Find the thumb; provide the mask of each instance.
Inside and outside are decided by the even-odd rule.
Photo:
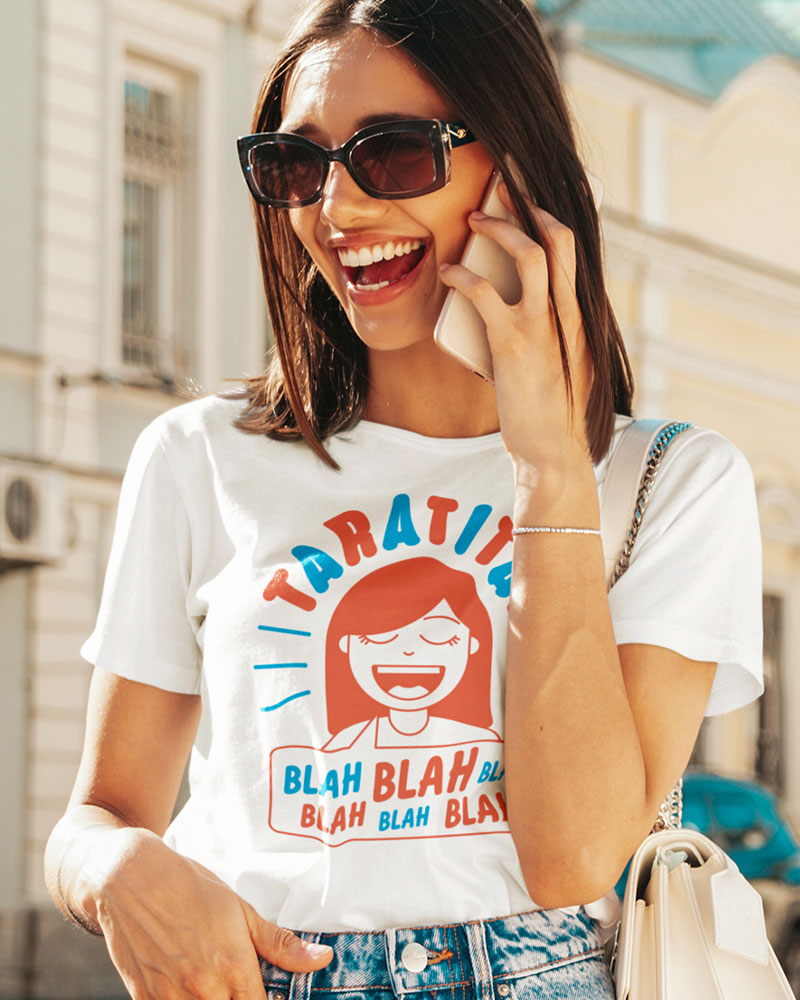
[[[333,956],[333,949],[329,946],[304,941],[288,929],[280,927],[263,919],[249,904],[245,904],[245,915],[251,938],[258,954],[277,967],[294,972],[307,972],[322,968],[330,962]]]

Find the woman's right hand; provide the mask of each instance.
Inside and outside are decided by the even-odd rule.
[[[292,932],[268,922],[207,868],[171,850],[158,835],[145,829],[120,828],[102,831],[103,847],[83,869],[69,897],[100,925],[112,960],[133,1000],[175,1000],[189,998],[208,1000],[265,1000],[258,955],[286,971],[311,971],[327,965],[334,954],[329,947],[304,942]]]
[[[266,1000],[257,956],[289,971],[308,971],[326,966],[334,953],[304,944],[293,933],[269,923],[208,869],[170,849],[161,838],[170,821],[186,762],[200,716],[200,696],[171,692],[95,669],[90,690],[84,751],[69,808],[51,833],[45,854],[45,877],[53,900],[66,916],[70,908],[101,927],[112,959],[134,1000]]]

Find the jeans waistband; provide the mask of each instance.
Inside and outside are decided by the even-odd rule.
[[[590,953],[602,953],[602,942],[596,921],[580,910],[571,913],[559,910],[537,910],[494,919],[455,924],[398,928],[372,932],[300,933],[304,939],[331,945],[335,954],[329,966],[310,974],[292,974],[262,961],[262,974],[269,1000],[310,1000],[315,990],[343,991],[384,986],[398,996],[423,990],[429,992],[471,986],[476,1000],[495,1000],[509,995],[508,982],[538,970],[583,959]]]

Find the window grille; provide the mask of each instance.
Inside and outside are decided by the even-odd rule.
[[[766,593],[763,598],[764,640],[764,670],[765,692],[759,702],[759,729],[756,756],[756,776],[780,795],[784,789],[782,694],[782,658],[784,623],[784,599],[781,595]]]
[[[186,142],[180,123],[180,94],[129,79],[125,81],[122,281],[122,356],[124,363],[163,374],[185,370],[186,359],[178,344],[176,328],[180,308],[177,296],[180,246],[181,169],[186,160],[185,153]]]

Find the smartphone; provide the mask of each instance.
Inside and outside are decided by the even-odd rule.
[[[434,330],[434,339],[439,346],[486,380],[493,383],[493,366],[485,325],[478,311],[464,295],[451,288],[448,293]],[[515,260],[493,240],[486,236],[471,232],[459,263],[473,272],[488,279],[506,303],[517,303],[521,297],[521,286]],[[516,219],[506,210],[497,191],[502,178],[494,171],[479,209],[489,215],[501,218],[516,224]]]
[[[450,288],[434,330],[434,341],[444,350],[489,382],[493,382],[493,364],[484,322],[477,310],[462,293]],[[521,297],[521,284],[514,259],[489,237],[471,232],[459,263],[475,273],[488,279],[507,304],[517,303]],[[480,207],[486,214],[504,219],[516,225],[516,220],[505,208],[499,197],[498,189],[501,179],[496,170],[491,178]],[[596,205],[599,209],[603,194],[603,188],[600,180],[587,171],[587,176]]]

